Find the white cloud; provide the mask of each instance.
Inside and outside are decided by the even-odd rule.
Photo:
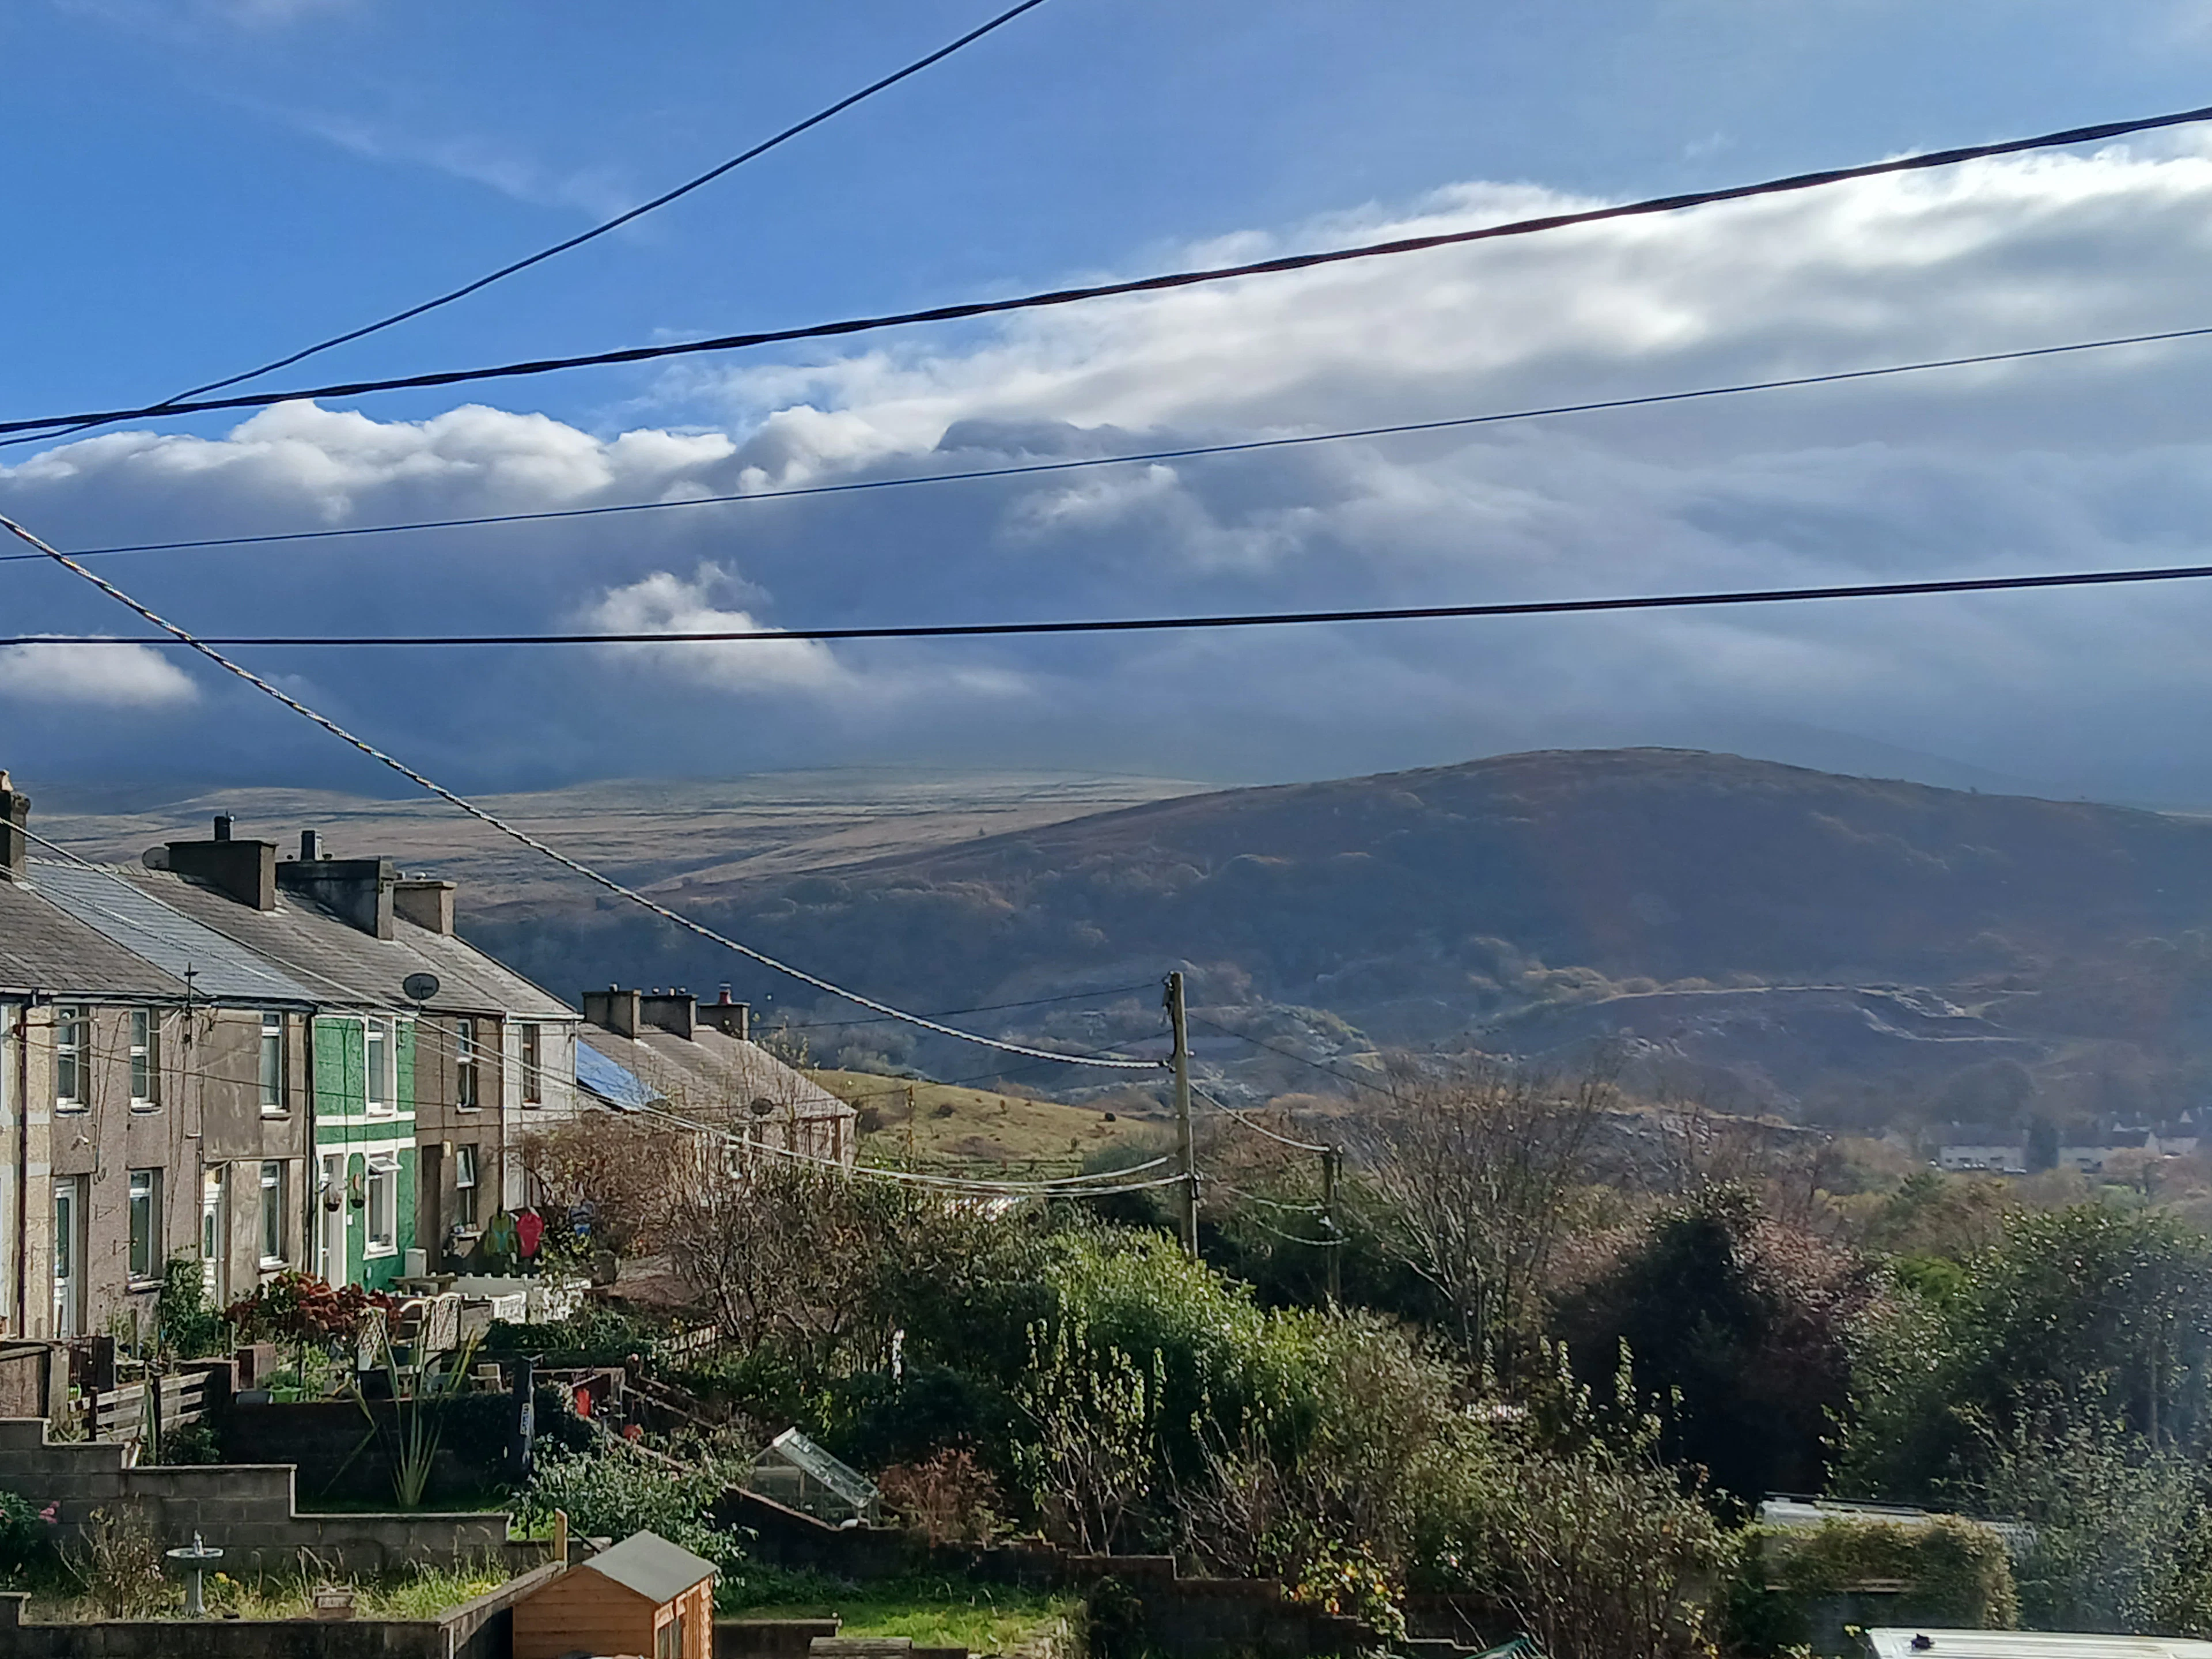
[[[105,434],[0,471],[0,506],[76,545],[707,495],[1532,406],[2209,322],[2199,276],[2212,241],[2212,158],[2178,141],[2154,150],[2015,161],[1031,317],[989,333],[890,337],[846,358],[671,374],[665,416],[718,416],[730,431],[594,433],[477,405],[405,423],[294,404],[216,439]],[[2212,348],[2186,345],[1267,453],[141,563],[117,563],[184,613],[286,630],[562,628],[713,629],[1443,603],[2206,560]],[[480,766],[496,742],[585,773],[876,759],[1013,758],[1241,773],[1352,771],[1555,742],[1744,743],[1746,732],[1824,727],[2101,793],[2212,799],[2212,737],[2170,717],[2212,690],[2212,593],[2179,587],[1662,615],[1230,634],[822,645],[792,640],[412,659],[314,659],[317,682],[386,730]],[[1234,239],[1237,254],[1483,222],[1566,204],[1529,187],[1468,184],[1395,214],[1367,208],[1302,230]],[[709,719],[716,696],[744,699],[747,720]]]
[[[576,210],[597,220],[612,217],[636,204],[639,195],[618,172],[604,167],[559,171],[520,152],[509,142],[481,135],[425,131],[422,117],[375,120],[349,113],[273,108],[267,112],[298,129],[362,159],[425,167],[531,204]],[[288,21],[295,15],[347,4],[349,0],[237,0],[234,8],[248,21]]]
[[[815,694],[844,688],[850,682],[826,646],[812,641],[770,640],[685,644],[617,644],[595,647],[611,659],[645,664],[702,684],[728,690],[798,690]],[[759,631],[763,626],[750,611],[718,607],[713,596],[732,586],[727,572],[703,564],[690,580],[662,570],[605,592],[585,611],[585,620],[594,629],[613,633],[671,632],[686,634]]]
[[[193,682],[156,649],[141,645],[118,643],[112,645],[16,644],[0,647],[0,696],[32,702],[79,705],[103,708],[146,708],[191,702],[198,695]]]

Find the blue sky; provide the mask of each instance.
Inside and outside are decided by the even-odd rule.
[[[1157,268],[1223,249],[1310,246],[1392,225],[1467,223],[1563,199],[1635,197],[2208,101],[2212,5],[2001,3],[1207,3],[1055,0],[967,53],[631,229],[440,313],[318,360],[317,380],[806,321]],[[2201,282],[2212,166],[2187,136],[2130,149],[1364,270],[1009,325],[400,398],[0,453],[0,507],[68,544],[649,498],[1255,432],[1311,429],[2212,320]],[[112,562],[109,574],[206,629],[826,623],[1466,599],[2152,561],[2200,551],[2208,352],[2113,361],[1282,459],[689,514],[609,526]],[[2203,599],[2134,593],[1754,617],[1040,645],[675,649],[539,658],[255,659],[304,694],[470,788],[855,761],[1130,767],[1230,780],[1348,773],[1557,743],[1693,742],[1824,763],[1911,750],[2070,793],[2212,800],[2212,738],[2196,734]],[[164,395],[433,293],[671,184],[977,21],[988,9],[942,3],[605,7],[348,0],[25,0],[0,14],[11,258],[0,264],[0,414],[27,415]],[[0,765],[52,780],[167,775],[374,786],[354,760],[189,665],[35,647],[0,659]],[[57,573],[0,565],[5,633],[127,629]]]

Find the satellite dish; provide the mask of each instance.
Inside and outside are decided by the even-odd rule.
[[[410,975],[403,981],[402,989],[407,998],[422,1004],[437,994],[441,988],[441,982],[434,975],[426,972],[419,972]]]

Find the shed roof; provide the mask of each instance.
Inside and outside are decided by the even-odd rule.
[[[718,1571],[714,1564],[644,1529],[589,1559],[583,1565],[656,1604],[666,1604]]]
[[[690,1040],[654,1027],[634,1039],[588,1023],[582,1031],[598,1054],[649,1091],[692,1116],[718,1121],[746,1119],[755,1101],[768,1100],[780,1115],[795,1113],[804,1120],[853,1115],[854,1109],[751,1041],[731,1037],[712,1027],[701,1024]]]
[[[31,885],[0,879],[0,988],[125,998],[181,999],[186,991],[183,981],[119,945],[58,906]]]
[[[298,894],[280,890],[275,910],[259,911],[204,884],[170,872],[136,870],[124,872],[123,879],[212,929],[217,930],[312,988],[313,1001],[388,1008],[403,1004],[402,982],[412,974],[427,970],[439,978],[441,991],[421,1006],[434,1012],[506,1015],[549,1021],[574,1020],[574,1010],[459,937],[440,934],[396,916],[391,940],[380,939]]]
[[[182,982],[189,969],[195,994],[220,1001],[312,1003],[319,999],[312,988],[224,933],[197,921],[125,878],[116,868],[33,859],[29,865],[29,881],[40,896],[118,947]]]
[[[1869,1628],[1865,1636],[1877,1659],[2212,1659],[2212,1642],[2168,1638],[2038,1632],[1966,1630],[1910,1626]]]

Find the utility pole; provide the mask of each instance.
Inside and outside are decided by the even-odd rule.
[[[1343,1240],[1336,1218],[1336,1194],[1341,1158],[1341,1150],[1333,1147],[1322,1152],[1322,1223],[1327,1241],[1327,1298],[1331,1310],[1339,1306],[1341,1297],[1341,1263]]]
[[[1194,1260],[1198,1255],[1198,1218],[1199,1200],[1191,1116],[1188,1044],[1186,1018],[1183,975],[1176,969],[1167,977],[1166,1005],[1171,1025],[1174,1091],[1182,1176],[1181,1235],[1187,1255]]]

